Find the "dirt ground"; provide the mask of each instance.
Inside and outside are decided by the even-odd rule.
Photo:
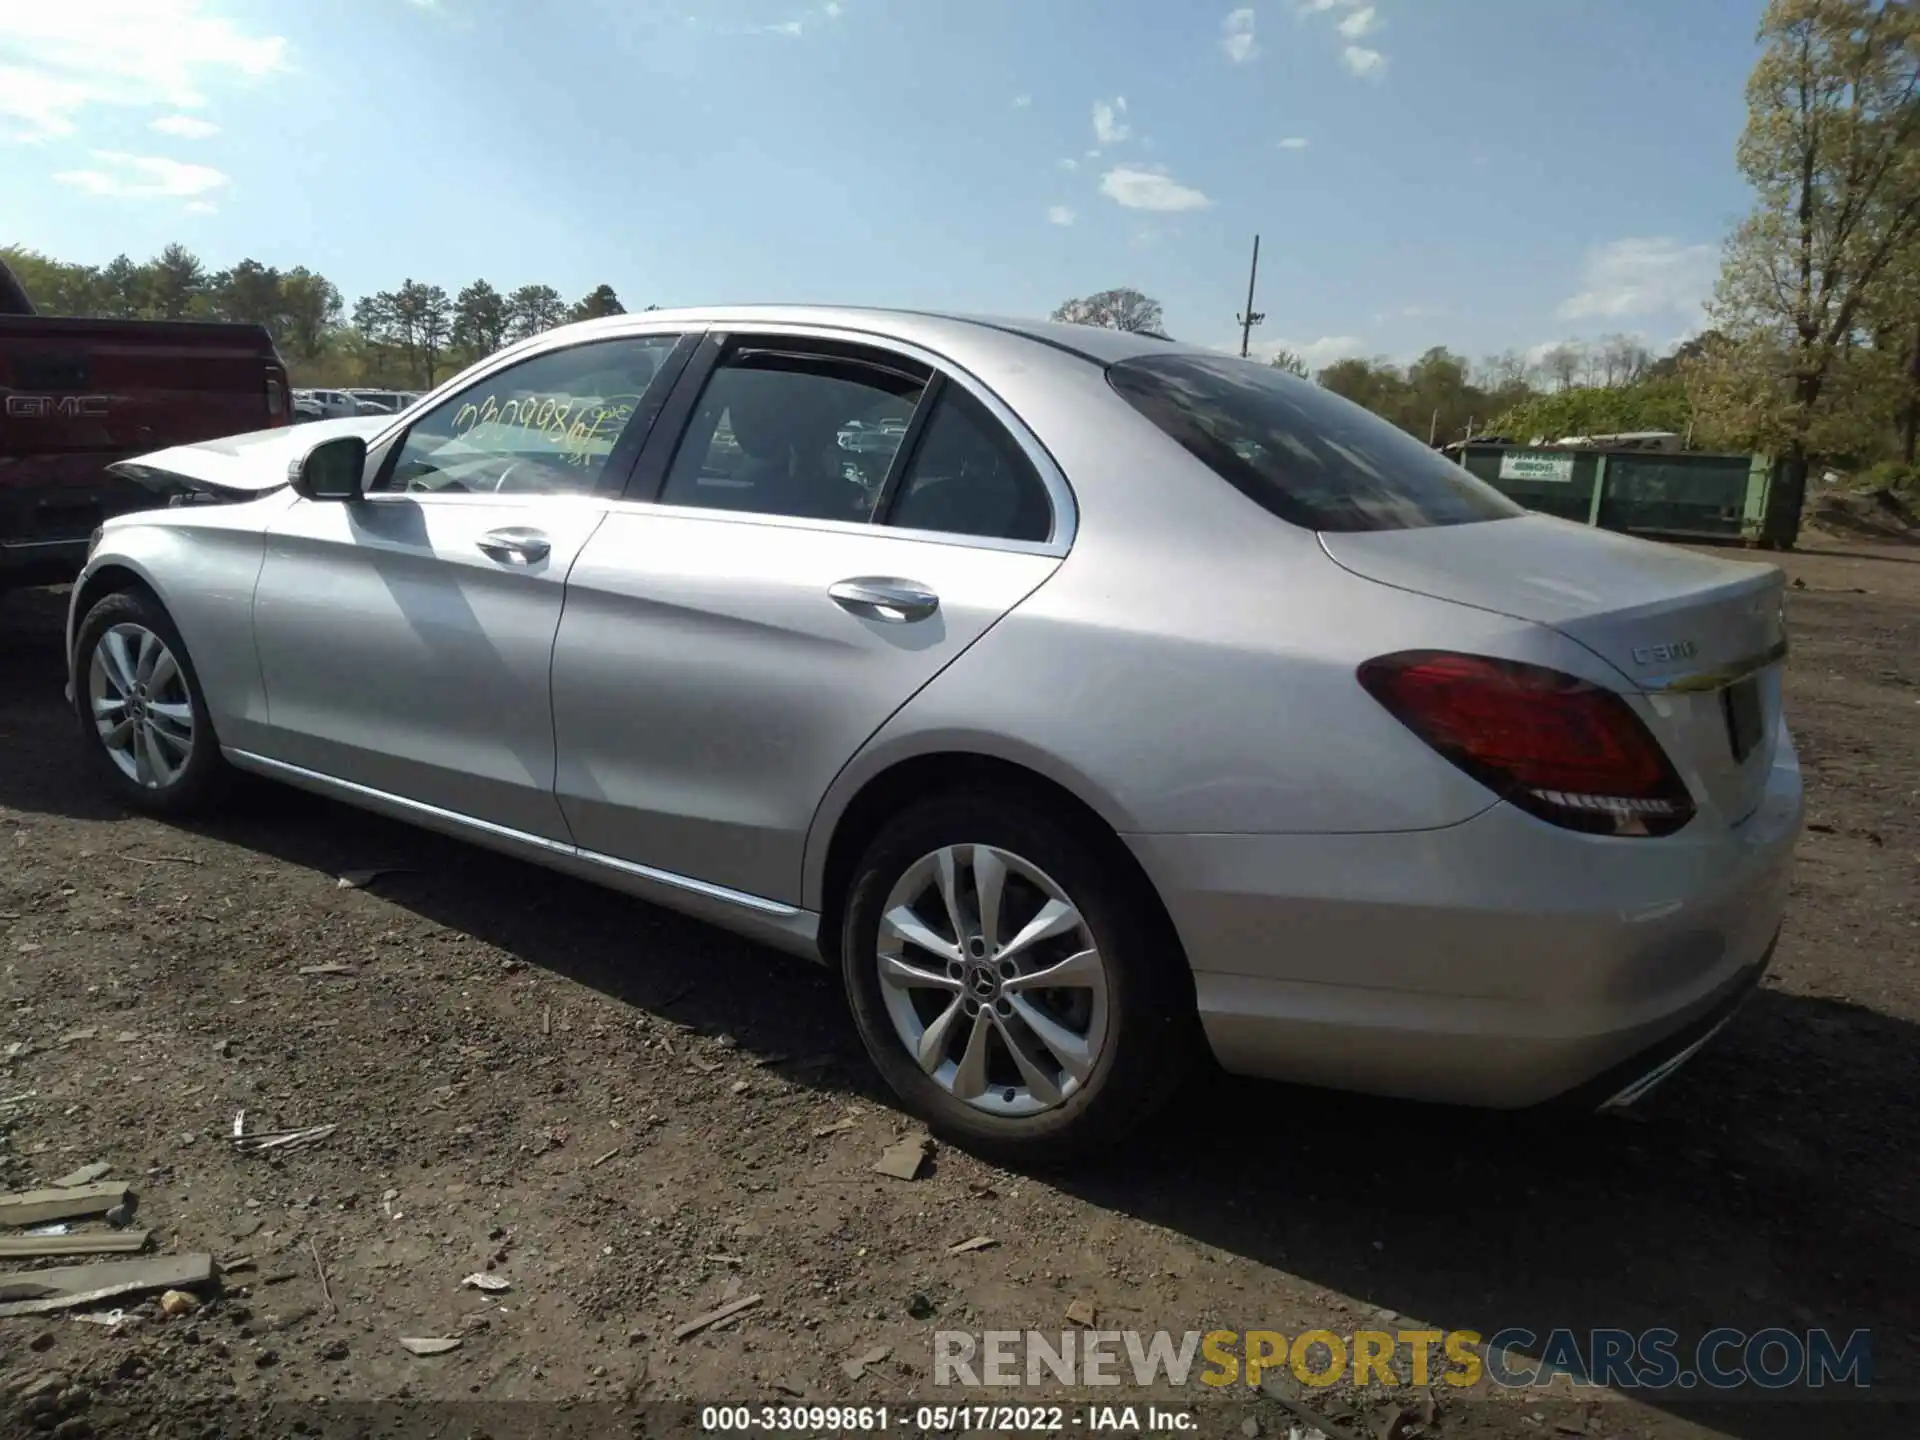
[[[1009,1174],[942,1146],[912,1183],[872,1172],[883,1146],[916,1131],[878,1089],[828,975],[617,895],[288,790],[255,787],[218,823],[181,829],[119,813],[86,778],[60,697],[62,593],[15,593],[0,608],[0,1182],[22,1190],[98,1160],[132,1183],[160,1253],[209,1252],[227,1264],[224,1293],[193,1314],[164,1320],[150,1299],[113,1327],[58,1316],[0,1319],[0,1433],[280,1435],[351,1417],[359,1433],[485,1434],[694,1432],[700,1416],[668,1402],[978,1401],[930,1386],[933,1330],[1063,1328],[1076,1301],[1113,1329],[1573,1328],[1871,1327],[1877,1395],[1920,1384],[1920,1378],[1920,548],[1832,538],[1792,556],[1790,715],[1809,783],[1810,821],[1775,971],[1731,1029],[1630,1119],[1492,1117],[1210,1079],[1165,1126],[1108,1165],[1070,1176]],[[1890,1402],[1722,1405],[1441,1396],[1423,1431],[1417,1393],[1288,1392],[1325,1417],[1328,1435],[1870,1436],[1920,1433]],[[1186,1393],[1207,1433],[1285,1435],[1304,1420],[1268,1395],[1240,1405]],[[249,1130],[337,1124],[325,1140],[281,1154],[237,1154],[226,1137],[242,1108]],[[730,1299],[760,1301],[684,1341],[675,1328]],[[458,1349],[421,1358],[402,1337],[458,1337]],[[474,1271],[509,1281],[501,1294],[462,1287]],[[338,876],[397,866],[360,889]]]

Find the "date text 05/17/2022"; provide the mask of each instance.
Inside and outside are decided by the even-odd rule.
[[[1179,1434],[1194,1430],[1197,1422],[1192,1408],[1121,1404],[1069,1408],[1061,1405],[997,1405],[979,1404],[906,1407],[827,1405],[723,1405],[702,1407],[699,1425],[703,1433],[885,1433],[895,1429],[922,1435],[966,1433],[976,1431],[1051,1433],[1073,1430]]]

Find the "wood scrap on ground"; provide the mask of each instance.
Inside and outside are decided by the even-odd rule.
[[[0,1235],[0,1259],[15,1258],[143,1252],[150,1241],[150,1232],[145,1230],[87,1232],[59,1235]]]
[[[191,1254],[47,1269],[0,1277],[0,1318],[48,1313],[87,1306],[123,1296],[179,1289],[187,1290],[212,1284],[218,1272],[210,1254]]]
[[[131,1197],[129,1187],[121,1182],[101,1182],[31,1191],[0,1194],[0,1226],[23,1226],[58,1220],[88,1217],[103,1214],[129,1201]]]

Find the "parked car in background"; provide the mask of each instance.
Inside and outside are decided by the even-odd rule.
[[[286,371],[266,330],[256,325],[86,319],[37,315],[19,282],[0,267],[0,551],[0,588],[70,581],[84,563],[89,534],[105,519],[131,510],[166,504],[167,496],[107,470],[112,462],[155,448],[289,423],[291,412]]]
[[[320,417],[330,419],[355,417],[365,413],[357,400],[349,393],[342,390],[309,388],[296,392],[296,399],[303,399],[318,409]]]
[[[473,366],[424,411],[171,448],[138,463],[231,500],[110,521],[72,595],[68,648],[75,715],[100,778],[125,802],[163,815],[214,802],[230,768],[275,778],[648,897],[836,967],[870,1056],[906,1104],[949,1137],[1035,1160],[1110,1143],[1175,1095],[1185,1066],[1206,1049],[1232,1072],[1488,1106],[1631,1104],[1724,1026],[1771,961],[1804,801],[1781,705],[1782,574],[1530,514],[1383,419],[1276,368],[1146,336],[1077,326],[779,306],[623,315],[546,332]],[[910,417],[878,487],[848,485],[841,436],[903,410]]]
[[[417,392],[356,388],[346,392],[362,405],[364,413],[396,413],[420,398]]]

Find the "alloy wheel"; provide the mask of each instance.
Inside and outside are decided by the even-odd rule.
[[[1033,1116],[1061,1105],[1086,1083],[1107,1044],[1109,973],[1082,913],[1060,886],[1035,865],[1009,851],[984,844],[946,845],[916,860],[891,889],[881,916],[876,957],[882,997],[896,1033],[925,1074],[954,1097],[982,1111],[1005,1117]]]
[[[186,680],[176,657],[158,634],[136,622],[121,622],[104,631],[94,647],[88,669],[90,713],[105,753],[128,778],[144,788],[158,790],[175,783],[189,762],[194,742],[194,717]]]

